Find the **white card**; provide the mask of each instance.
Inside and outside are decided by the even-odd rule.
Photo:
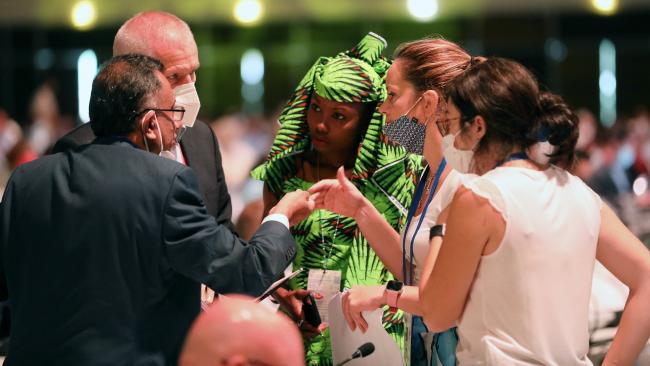
[[[359,346],[368,342],[374,344],[374,351],[366,357],[352,361],[349,365],[362,366],[391,365],[398,366],[403,366],[404,364],[402,353],[399,346],[387,332],[382,323],[383,309],[379,308],[372,311],[365,311],[361,313],[368,324],[368,330],[363,334],[359,328],[351,331],[342,312],[341,295],[337,294],[332,299],[329,305],[329,326],[332,345],[333,357],[334,365],[342,362],[348,358],[356,351]]]
[[[321,298],[319,299],[314,296],[316,303],[322,322],[328,322],[328,305],[333,296],[334,296],[340,292],[341,280],[341,271],[314,269],[310,269],[308,277],[307,289],[312,292],[320,294]]]

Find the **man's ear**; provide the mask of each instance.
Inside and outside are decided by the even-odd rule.
[[[155,115],[155,111],[149,109],[142,117],[140,121],[140,129],[144,135],[146,139],[151,140],[155,140],[157,137],[157,128],[156,124],[158,123]]]
[[[427,118],[436,118],[436,114],[438,109],[439,99],[439,93],[434,90],[426,90],[422,95],[423,102],[422,104],[424,109],[423,111]]]

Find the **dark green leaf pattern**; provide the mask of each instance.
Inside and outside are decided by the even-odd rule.
[[[337,101],[382,102],[386,93],[383,78],[389,64],[381,55],[384,45],[374,36],[366,36],[354,49],[340,54],[334,58],[321,57],[312,67],[296,89],[279,118],[281,126],[266,162],[253,171],[252,176],[263,181],[278,198],[286,193],[299,189],[307,190],[312,184],[296,177],[296,159],[311,145],[306,119],[310,97],[314,91],[323,97]],[[325,210],[316,210],[306,219],[291,229],[299,248],[294,263],[294,268],[341,270],[343,281],[341,290],[357,285],[373,285],[382,284],[393,278],[360,232],[354,220]],[[359,146],[351,181],[377,208],[394,228],[399,231],[411,201],[417,178],[422,168],[422,158],[406,154],[403,149],[389,142],[382,132],[385,116],[375,111],[362,141]],[[330,342],[329,333],[325,333],[315,339],[305,342],[308,365],[332,365]],[[402,312],[390,318],[385,313],[384,325],[400,346],[404,346],[404,328]],[[304,271],[292,283],[293,288],[306,288],[308,271]]]

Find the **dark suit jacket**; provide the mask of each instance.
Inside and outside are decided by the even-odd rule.
[[[244,242],[206,212],[193,171],[178,163],[138,149],[126,141],[97,139],[94,143],[42,158],[17,168],[7,186],[0,208],[0,297],[8,297],[12,310],[11,345],[6,365],[175,365],[185,334],[200,308],[199,283],[204,283],[220,293],[241,292],[257,295],[278,278],[295,255],[295,243],[285,226],[276,222],[264,223],[249,244]]]
[[[228,227],[234,231],[234,226],[231,221],[232,212],[231,201],[224,176],[221,157],[218,142],[211,128],[204,122],[197,120],[192,128],[187,130],[180,144],[188,165],[193,168],[198,179],[199,189],[202,194],[209,214],[215,217],[217,222]],[[90,143],[96,138],[88,122],[74,129],[58,140],[52,149],[52,153],[60,152],[86,144]]]

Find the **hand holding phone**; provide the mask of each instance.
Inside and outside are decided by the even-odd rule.
[[[311,293],[303,298],[302,305],[302,310],[303,316],[305,321],[314,327],[318,327],[321,323],[321,317],[320,317],[316,303]]]

